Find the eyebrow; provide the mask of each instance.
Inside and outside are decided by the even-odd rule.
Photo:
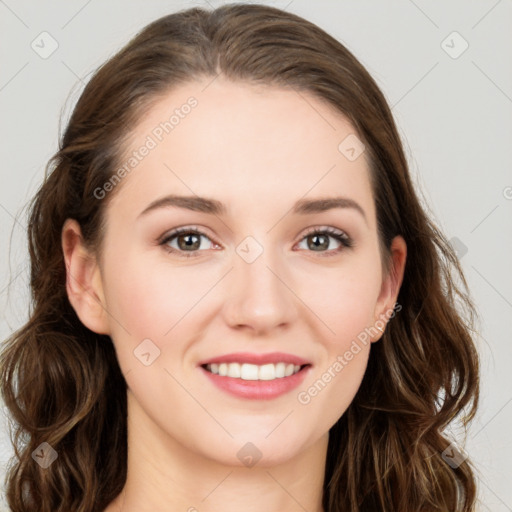
[[[196,196],[187,196],[169,195],[158,199],[149,204],[139,215],[139,217],[143,216],[154,210],[162,208],[175,207],[181,208],[203,213],[221,216],[227,214],[227,208],[225,204],[219,201],[214,199]],[[324,212],[336,208],[350,208],[355,210],[360,213],[367,223],[367,218],[364,210],[357,202],[352,199],[343,197],[325,197],[327,198],[309,199],[302,199],[296,202],[292,208],[292,213],[302,215],[312,214]]]

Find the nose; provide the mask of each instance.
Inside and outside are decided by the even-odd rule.
[[[266,255],[271,251],[264,251],[257,259],[249,263],[237,254],[234,255],[234,267],[230,274],[226,300],[224,304],[224,314],[226,323],[236,329],[245,329],[261,335],[277,328],[286,328],[298,317],[297,304],[299,300],[294,292],[290,277],[283,262],[272,261]]]

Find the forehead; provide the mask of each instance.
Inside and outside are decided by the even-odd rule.
[[[356,137],[355,129],[343,115],[310,93],[289,88],[234,82],[219,77],[180,85],[158,99],[145,114],[131,133],[129,148],[124,157],[125,163],[133,152],[149,146],[122,184],[126,191],[119,194],[134,206],[146,203],[165,193],[195,194],[219,199],[229,205],[243,200],[245,206],[261,204],[266,200],[274,202],[277,197],[291,204],[303,197],[349,196],[363,204],[372,218],[373,212],[368,165],[365,151],[356,159],[347,158],[346,148]]]

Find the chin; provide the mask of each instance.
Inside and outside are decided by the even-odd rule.
[[[224,448],[222,452],[208,450],[207,457],[219,463],[230,466],[243,467],[251,468],[255,466],[265,468],[273,467],[287,462],[293,459],[315,441],[309,443],[305,443],[305,439],[297,434],[296,436],[286,432],[280,435],[277,432],[271,433],[269,437],[264,438],[269,434],[260,432],[252,433],[248,431],[246,434],[235,436],[235,439],[229,439],[219,440],[212,444],[220,448]]]

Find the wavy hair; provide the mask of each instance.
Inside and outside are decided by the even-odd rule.
[[[157,19],[133,37],[131,41],[96,70],[77,102],[54,155],[47,164],[44,182],[31,202],[28,228],[31,298],[29,321],[5,341],[0,360],[1,392],[15,427],[12,442],[15,450],[6,479],[6,498],[13,512],[90,512],[103,510],[123,489],[127,471],[127,415],[126,386],[110,337],[92,332],[80,322],[66,295],[66,274],[60,236],[66,218],[77,219],[88,247],[100,252],[105,209],[114,191],[100,202],[93,192],[109,180],[122,161],[130,131],[153,104],[177,86],[199,78],[213,79],[220,73],[232,81],[266,84],[310,93],[348,118],[368,150],[382,261],[388,261],[391,238],[401,234],[408,246],[407,262],[398,301],[403,308],[390,323],[379,342],[373,344],[365,376],[354,400],[330,431],[323,491],[324,512],[393,512],[474,511],[476,499],[476,477],[469,458],[453,469],[441,455],[451,442],[444,432],[454,420],[461,420],[465,430],[475,414],[479,395],[479,361],[474,341],[476,310],[455,252],[422,205],[413,186],[400,137],[387,102],[373,78],[347,48],[317,26],[295,15],[270,6],[231,4],[212,10],[191,8]],[[58,452],[58,458],[45,470],[32,459],[32,452],[45,441]]]

